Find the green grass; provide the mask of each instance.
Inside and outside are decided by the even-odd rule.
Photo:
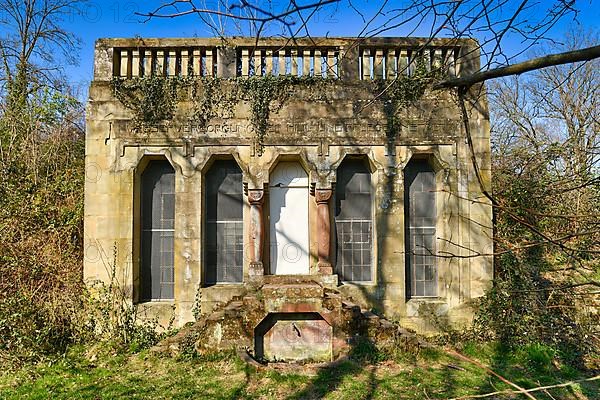
[[[291,367],[258,371],[242,362],[233,354],[199,358],[158,358],[145,352],[130,355],[116,354],[100,349],[85,350],[81,347],[72,349],[64,358],[21,368],[14,372],[0,372],[0,399],[7,399],[189,399],[193,398],[228,399],[246,398],[283,399],[323,398],[330,399],[444,399],[472,394],[487,393],[508,388],[507,386],[478,367],[455,359],[440,351],[428,350],[417,356],[375,361],[362,357],[327,368]],[[529,346],[511,352],[495,344],[482,345],[469,343],[459,350],[468,357],[475,358],[510,380],[524,387],[532,387],[585,378],[582,372],[556,362],[553,350],[540,346]],[[549,391],[551,397],[542,392],[535,393],[537,399],[600,399],[597,381]]]

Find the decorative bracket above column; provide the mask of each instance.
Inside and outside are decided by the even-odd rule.
[[[332,196],[332,189],[316,189],[315,192],[315,199],[318,205],[319,204],[324,203],[328,203],[329,201]]]

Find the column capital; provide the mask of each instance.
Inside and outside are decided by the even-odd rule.
[[[332,195],[333,190],[331,189],[316,189],[315,192],[315,199],[317,203],[327,203],[330,199]]]
[[[264,199],[264,189],[249,189],[248,192],[248,199],[251,205],[257,205],[262,204],[262,203]]]

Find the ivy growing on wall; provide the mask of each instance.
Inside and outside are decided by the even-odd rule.
[[[262,77],[236,78],[232,79],[197,77],[167,77],[157,76],[133,78],[113,78],[112,85],[116,97],[124,106],[132,111],[134,128],[139,129],[146,125],[154,125],[165,120],[173,119],[178,104],[183,101],[190,101],[192,105],[191,113],[193,121],[202,129],[213,118],[227,118],[232,116],[236,105],[240,102],[246,102],[250,108],[250,120],[258,147],[259,155],[262,151],[265,137],[268,131],[271,113],[277,113],[293,95],[296,91],[311,88],[309,97],[314,99],[323,98],[326,92],[324,88],[331,80],[315,77],[273,76],[269,75]]]
[[[272,113],[277,113],[298,91],[305,90],[309,99],[318,100],[326,99],[327,85],[333,84],[333,80],[315,77],[278,76],[268,75],[263,77],[241,77],[233,79],[200,77],[168,77],[158,76],[131,78],[113,78],[112,85],[116,98],[127,108],[132,111],[134,128],[141,129],[144,125],[151,126],[166,120],[172,120],[179,103],[187,101],[191,106],[191,119],[200,129],[204,128],[213,118],[231,118],[237,105],[241,102],[248,104],[250,111],[250,121],[253,131],[258,153],[262,153]],[[428,69],[424,60],[417,60],[411,75],[403,75],[392,81],[378,80],[373,81],[371,89],[374,95],[383,105],[383,112],[387,120],[387,135],[389,143],[393,142],[400,129],[399,112],[422,97],[428,87],[441,76],[441,71]]]
[[[319,78],[312,77],[276,76],[268,75],[264,77],[238,78],[237,82],[240,93],[240,98],[250,104],[251,118],[251,123],[253,127],[256,141],[258,145],[258,151],[260,155],[263,149],[264,139],[269,127],[269,119],[272,112],[278,112],[290,98],[294,93],[296,89],[305,88],[312,88],[311,95],[313,96],[325,93],[323,90],[313,90],[319,88],[323,89],[323,85],[330,81]]]
[[[409,75],[400,75],[393,81],[377,80],[373,81],[373,94],[383,103],[383,111],[387,121],[387,128],[386,132],[389,143],[394,141],[401,128],[401,123],[399,114],[402,110],[421,99],[427,89],[431,87],[433,83],[441,79],[443,74],[442,69],[429,69],[424,58],[419,58],[414,61],[414,68]]]
[[[210,119],[230,113],[234,105],[228,93],[222,90],[223,79],[215,78],[173,77],[151,76],[149,77],[121,78],[117,77],[113,78],[112,85],[116,98],[127,108],[133,111],[133,120],[134,128],[140,129],[145,125],[151,126],[166,120],[172,120],[179,102],[189,100],[193,103],[192,120],[202,127],[206,126]]]
[[[113,78],[112,84],[116,98],[127,108],[134,111],[133,122],[135,127],[139,127],[144,124],[151,125],[173,118],[180,94],[181,89],[188,84],[187,79],[177,77],[169,79],[156,76],[126,79],[124,78]]]
[[[189,99],[192,103],[192,121],[196,123],[199,128],[204,128],[213,118],[228,118],[232,117],[235,106],[238,102],[237,97],[228,80],[221,78],[212,78],[202,77],[200,78],[189,78],[191,89],[189,95]]]

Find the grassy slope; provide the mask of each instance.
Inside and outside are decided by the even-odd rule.
[[[241,362],[233,355],[223,355],[218,357],[175,360],[150,356],[144,352],[132,355],[102,354],[91,356],[90,350],[84,355],[81,349],[75,349],[67,356],[52,363],[43,363],[0,376],[0,398],[15,399],[110,399],[117,398],[140,399],[185,399],[194,398],[229,399],[245,398],[288,399],[320,398],[337,399],[445,399],[468,394],[485,393],[508,388],[507,386],[475,366],[458,361],[438,352],[429,351],[419,356],[378,362],[356,361],[347,362],[330,369],[287,367],[277,370],[256,371]],[[525,388],[583,378],[581,372],[546,359],[535,348],[507,354],[494,345],[480,346],[470,345],[462,349],[463,353],[482,361],[504,376]],[[538,399],[598,399],[600,395],[596,381],[550,391],[552,398],[541,392],[535,394]]]

